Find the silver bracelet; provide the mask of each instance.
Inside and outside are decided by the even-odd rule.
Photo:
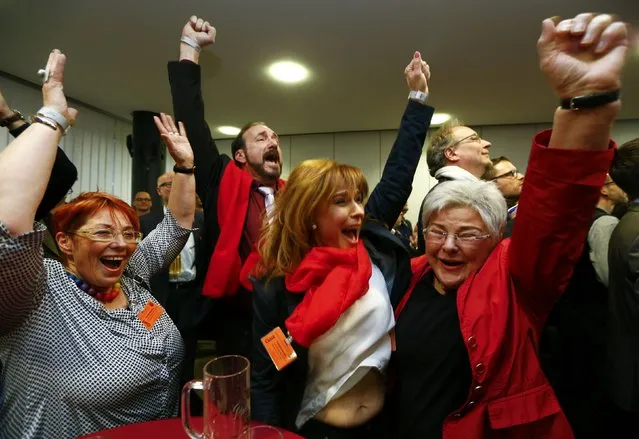
[[[428,93],[425,93],[421,91],[411,90],[409,93],[408,99],[411,100],[421,103],[421,104],[426,105],[428,98]]]
[[[65,134],[70,129],[70,124],[68,120],[60,113],[56,110],[52,108],[44,106],[38,110],[37,115],[47,118],[56,122],[60,127]]]
[[[38,115],[35,115],[31,116],[31,122],[34,123],[39,123],[44,125],[56,131],[60,128],[58,124],[53,120],[43,116]],[[63,135],[65,134],[64,130],[61,130],[61,131]]]
[[[201,48],[199,44],[194,40],[186,36],[182,36],[180,39],[181,43],[183,43],[191,47],[197,51],[200,52]]]

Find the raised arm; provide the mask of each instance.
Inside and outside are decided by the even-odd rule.
[[[173,261],[185,245],[193,225],[195,212],[195,180],[193,172],[193,152],[188,140],[184,125],[180,121],[176,126],[171,116],[161,113],[160,117],[154,117],[154,121],[169,152],[180,172],[176,172],[172,182],[172,187],[167,207],[170,213],[166,215],[164,219],[140,244],[130,263],[130,268],[147,267],[138,273],[148,279]]]
[[[613,155],[613,144],[610,140],[611,126],[620,109],[620,101],[613,99],[606,104],[603,94],[620,89],[620,77],[628,45],[626,25],[614,21],[610,15],[581,14],[573,19],[557,23],[549,19],[544,21],[538,47],[541,68],[548,78],[554,90],[562,100],[591,95],[583,101],[573,100],[575,105],[584,107],[580,109],[556,109],[552,132],[542,132],[535,137],[519,205],[509,253],[509,267],[518,292],[542,320],[565,288],[583,248],[592,214]]]
[[[215,28],[205,21],[196,17],[192,16],[182,30],[179,62],[169,62],[168,68],[173,104],[174,115],[177,120],[183,122],[188,132],[188,137],[194,152],[197,190],[202,201],[206,204],[207,188],[211,186],[212,180],[221,178],[221,170],[224,164],[205,119],[205,114],[201,86],[201,69],[199,63],[200,49],[214,43],[216,33]]]
[[[56,155],[57,145],[64,133],[61,127],[52,118],[42,117],[43,123],[34,123],[0,153],[0,220],[14,236],[33,230],[33,223],[37,209],[44,195]],[[63,91],[63,77],[65,56],[56,49],[50,54],[47,66],[50,74],[42,89],[44,108],[51,110],[71,124],[75,122],[77,111],[68,107]]]
[[[69,159],[60,147],[58,147],[48,183],[41,202],[37,209],[35,217],[36,220],[41,220],[65,197],[77,179],[78,172],[75,166]],[[6,125],[12,136],[17,137],[25,131],[30,125],[25,121],[23,116],[15,110],[11,108],[0,90],[0,122],[6,121],[0,125],[1,126]]]
[[[39,304],[45,290],[45,275],[41,245],[44,228],[41,224],[35,233],[33,227],[36,210],[42,199],[51,171],[56,154],[56,147],[63,134],[63,130],[56,121],[48,117],[42,117],[40,122],[32,124],[21,136],[12,142],[0,154],[0,335],[7,333],[21,324]],[[63,124],[76,122],[77,111],[68,107],[63,91],[63,77],[65,58],[58,50],[54,50],[49,57],[47,68],[51,73],[43,86],[43,111],[49,115],[53,115]]]
[[[384,167],[382,178],[371,194],[365,208],[367,216],[380,221],[389,229],[393,227],[412,190],[412,183],[423,148],[425,139],[434,110],[432,107],[425,105],[425,100],[421,102],[415,99],[410,99],[401,121],[397,137]],[[409,90],[427,94],[429,90],[428,83],[430,76],[429,66],[422,60],[419,52],[415,52],[413,58],[406,68],[405,73]]]

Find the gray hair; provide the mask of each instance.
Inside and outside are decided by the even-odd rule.
[[[425,227],[432,215],[450,207],[468,207],[476,211],[481,217],[493,237],[498,238],[505,224],[507,216],[507,208],[505,199],[494,183],[482,181],[455,180],[440,183],[430,191],[424,201],[422,219]]]
[[[453,129],[463,125],[461,121],[457,119],[451,119],[443,124],[439,129],[429,136],[426,155],[429,172],[433,178],[437,170],[447,165],[447,161],[444,152],[453,142]]]

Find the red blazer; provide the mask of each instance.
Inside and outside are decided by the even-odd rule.
[[[550,138],[550,130],[535,136],[520,200],[513,236],[499,243],[481,268],[464,282],[457,292],[457,305],[462,335],[466,343],[473,380],[466,403],[446,418],[443,428],[443,439],[514,439],[535,438],[570,439],[575,437],[540,366],[538,355],[539,337],[551,308],[568,283],[585,241],[592,214],[613,155],[614,143],[606,151],[564,150],[546,148]],[[399,306],[398,311],[416,284],[430,268],[423,256],[412,261],[413,277],[411,285]]]

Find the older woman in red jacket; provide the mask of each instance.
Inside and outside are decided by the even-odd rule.
[[[506,216],[506,204],[492,183],[449,182],[440,184],[425,200],[423,212],[426,255],[413,261],[413,281],[403,298],[396,298],[396,384],[390,399],[397,423],[394,437],[445,438],[541,438],[568,439],[574,435],[539,365],[537,350],[540,333],[549,311],[565,287],[581,251],[594,205],[614,152],[609,132],[619,109],[620,74],[628,44],[626,26],[605,15],[582,14],[559,23],[545,19],[538,44],[541,66],[563,103],[555,113],[553,129],[535,136],[512,239],[500,240]]]

